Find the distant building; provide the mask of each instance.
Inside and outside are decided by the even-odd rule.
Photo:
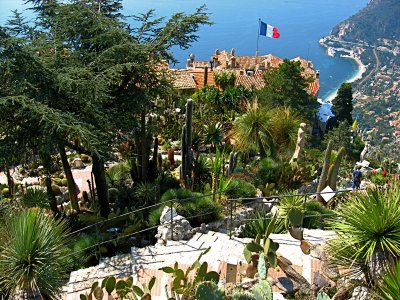
[[[209,61],[197,61],[192,53],[187,60],[185,69],[173,70],[174,80],[174,86],[179,89],[194,89],[193,81],[197,89],[201,89],[205,83],[204,81],[207,77],[207,85],[215,86],[214,75],[219,72],[231,71],[236,73],[236,77],[235,86],[243,86],[247,88],[251,88],[260,89],[264,87],[265,83],[262,76],[264,72],[273,68],[278,68],[284,60],[271,54],[260,56],[235,56],[235,48],[229,52],[216,50]],[[320,88],[319,77],[319,72],[314,70],[312,62],[296,56],[292,61],[299,61],[303,71],[303,76],[312,79],[308,87],[308,91],[312,96],[317,96]],[[204,75],[207,71],[207,76]]]

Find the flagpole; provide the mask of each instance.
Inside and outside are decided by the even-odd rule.
[[[260,32],[261,20],[259,17],[259,26],[257,34],[257,41],[256,52],[256,56],[260,55],[259,54],[259,40]]]

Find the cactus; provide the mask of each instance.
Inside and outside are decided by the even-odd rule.
[[[232,295],[232,299],[235,300],[272,300],[273,298],[272,288],[271,287],[267,280],[261,279],[260,279],[258,283],[251,288],[251,291],[236,290]]]
[[[182,165],[181,174],[183,182],[186,188],[189,188],[191,185],[192,159],[193,161],[192,146],[192,123],[193,111],[194,103],[192,99],[188,99],[186,105],[186,116],[185,123],[182,128]]]
[[[211,299],[216,300],[220,300],[224,299],[224,291],[219,289],[217,284],[211,281],[207,281],[200,283],[197,287],[195,293],[196,299],[201,300],[207,300]]]
[[[232,300],[255,300],[254,296],[249,292],[247,291],[235,291],[232,296]]]
[[[333,141],[329,141],[329,142],[326,149],[324,162],[319,182],[318,184],[317,191],[319,193],[326,187],[327,181],[327,177],[330,163],[330,159],[333,145]],[[317,200],[325,206],[326,206],[326,201],[322,198],[321,194],[317,194]]]
[[[173,148],[169,148],[168,151],[168,161],[169,161],[171,166],[175,165],[174,153],[174,149]]]
[[[259,280],[259,283],[252,287],[251,291],[255,300],[272,300],[273,298],[272,288],[271,287],[267,280],[263,279]]]
[[[257,235],[256,239],[247,244],[244,249],[244,257],[249,264],[252,260],[253,254],[254,253],[260,254],[258,261],[258,267],[259,277],[262,279],[266,279],[269,267],[275,268],[277,265],[277,256],[276,252],[279,248],[279,244],[274,242],[269,236],[272,232],[275,226],[276,220],[275,215],[271,220],[268,226],[266,231],[263,236]]]
[[[320,291],[317,296],[317,300],[331,300],[331,298],[325,293],[326,292]]]
[[[336,191],[337,187],[337,180],[340,164],[343,157],[345,153],[345,148],[343,147],[341,147],[338,152],[334,163],[332,173],[330,179],[328,183],[332,190]]]
[[[178,263],[175,263],[174,267],[165,267],[160,269],[167,273],[172,274],[173,278],[172,285],[172,293],[182,295],[182,299],[184,297],[194,296],[197,286],[203,282],[209,282],[211,281],[215,283],[219,283],[219,274],[214,271],[207,272],[208,266],[207,261],[200,264],[200,260],[203,256],[209,252],[210,248],[208,248],[200,254],[196,261],[185,271],[179,268]],[[215,299],[213,298],[207,298],[210,299]]]
[[[232,152],[229,158],[229,166],[227,170],[227,176],[231,176],[235,169],[237,164],[238,152]]]

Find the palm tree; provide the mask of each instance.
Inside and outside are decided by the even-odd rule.
[[[69,268],[70,260],[66,258],[69,251],[68,247],[69,239],[67,236],[67,227],[65,222],[57,220],[36,209],[32,209],[17,213],[7,220],[5,228],[6,233],[6,241],[0,248],[0,287],[11,295],[18,293],[22,293],[29,299],[39,297],[57,299],[65,278],[65,271]]]
[[[275,144],[281,150],[289,151],[291,155],[294,150],[297,140],[299,126],[302,121],[298,113],[297,113],[290,107],[280,106],[275,108],[269,112],[272,124],[272,134],[274,138]]]
[[[235,141],[235,146],[244,153],[250,153],[255,151],[259,152],[261,157],[263,158],[267,156],[267,149],[273,154],[274,152],[274,148],[272,136],[272,124],[271,119],[266,110],[259,107],[256,99],[252,102],[248,102],[246,108],[246,113],[237,119],[235,121],[233,125],[233,137]]]
[[[364,275],[367,285],[376,283],[383,271],[386,271],[391,264],[400,257],[400,191],[399,186],[394,186],[388,190],[369,190],[364,193],[358,193],[350,200],[337,210],[336,217],[327,221],[329,228],[336,232],[336,238],[328,242],[327,247],[327,252],[332,263],[349,271],[355,275]]]

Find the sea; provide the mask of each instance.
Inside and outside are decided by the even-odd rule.
[[[236,55],[255,55],[258,41],[260,55],[271,54],[283,58],[293,58],[300,56],[313,62],[315,69],[320,71],[320,88],[319,97],[323,100],[328,98],[335,93],[340,85],[354,77],[358,72],[358,65],[353,59],[328,56],[325,48],[319,44],[320,38],[329,34],[332,28],[340,22],[346,19],[367,5],[370,0],[250,0],[244,1],[234,0],[123,0],[125,15],[137,15],[153,9],[156,17],[167,17],[178,12],[192,13],[197,8],[204,4],[207,8],[213,25],[203,27],[198,31],[199,39],[188,49],[173,48],[173,52],[179,63],[171,67],[179,68],[184,67],[186,60],[192,52],[198,60],[209,60],[216,49],[230,51],[233,47]],[[24,10],[23,0],[0,0],[0,24],[4,24],[12,9]],[[278,28],[280,35],[280,39],[273,39],[258,35],[259,19]],[[26,11],[27,16],[30,17],[30,11]]]

